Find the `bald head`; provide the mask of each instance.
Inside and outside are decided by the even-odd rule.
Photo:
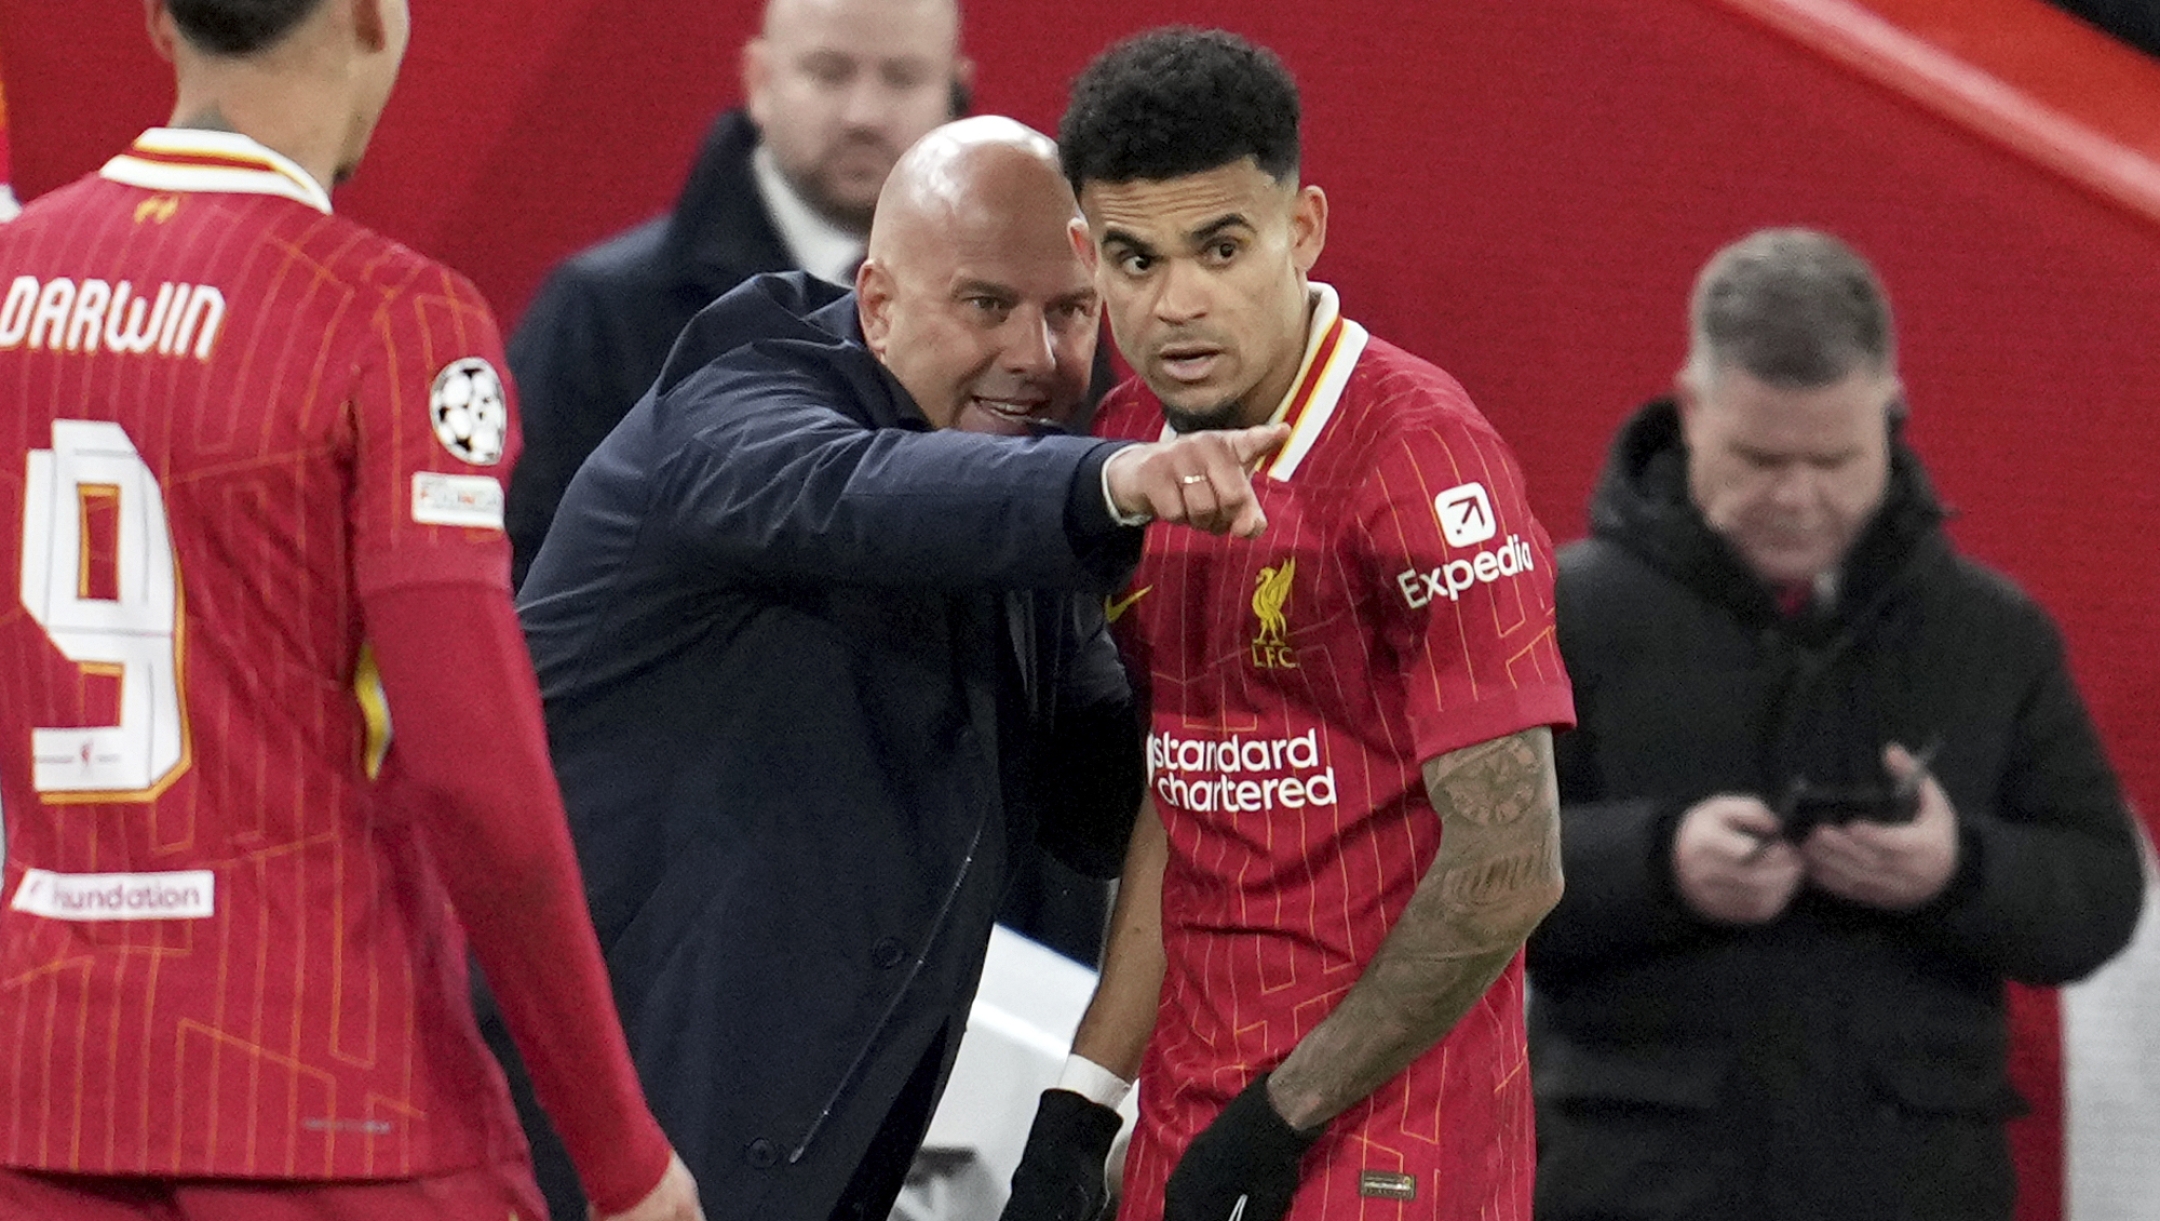
[[[924,258],[936,260],[948,255],[952,236],[968,230],[1028,228],[1046,211],[1057,216],[1060,227],[1078,212],[1076,202],[1059,169],[1055,144],[1046,136],[1004,116],[979,116],[947,124],[931,133],[907,151],[893,169],[880,193],[869,239],[868,257],[896,270],[910,267]]]
[[[1008,118],[983,116],[946,124],[918,142],[896,163],[878,199],[866,260],[857,282],[866,343],[911,393],[933,426],[1024,432],[1034,420],[1066,424],[1081,405],[1096,335],[1096,295],[1070,235],[1078,210],[1050,139]]]
[[[804,201],[835,224],[859,234],[867,229],[878,189],[899,153],[936,125],[952,117],[956,91],[968,83],[973,69],[959,54],[959,15],[956,0],[768,0],[760,33],[744,49],[743,80],[747,109],[778,169]]]

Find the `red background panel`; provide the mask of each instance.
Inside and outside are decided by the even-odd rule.
[[[2033,0],[1874,0],[1870,15],[1851,0],[1336,0],[1324,6],[1280,0],[1005,0],[967,5],[967,46],[980,65],[978,105],[1052,129],[1070,76],[1112,37],[1168,20],[1228,26],[1278,48],[1300,77],[1307,104],[1307,177],[1330,191],[1333,231],[1318,273],[1341,287],[1349,314],[1458,374],[1524,458],[1536,507],[1559,540],[1576,536],[1610,430],[1639,400],[1662,391],[1684,354],[1683,308],[1691,274],[1716,246],[1758,225],[1804,223],[1836,230],[1877,262],[1898,309],[1915,439],[1958,515],[1952,529],[1965,549],[2013,574],[2064,623],[2077,672],[2136,801],[2160,815],[2160,485],[2152,460],[2160,424],[2160,66]],[[739,45],[758,19],[755,1],[415,0],[415,43],[363,174],[339,195],[340,208],[469,272],[512,321],[546,269],[566,253],[666,206],[713,111],[736,98]],[[169,84],[143,39],[137,3],[0,0],[0,27],[18,191],[27,198],[91,169],[169,107]],[[2054,1016],[2047,996],[2023,996],[2020,1080],[2043,1112],[2022,1129],[2027,1221],[2058,1216]]]

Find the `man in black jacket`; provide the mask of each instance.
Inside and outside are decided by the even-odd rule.
[[[852,281],[882,181],[902,151],[953,114],[973,71],[959,52],[959,16],[955,0],[767,0],[759,34],[742,49],[744,104],[716,119],[673,211],[572,256],[549,275],[509,342],[507,355],[519,392],[524,451],[509,487],[506,522],[513,546],[513,582],[521,583],[576,468],[650,386],[677,335],[699,310],[754,274],[800,269],[841,285]]]
[[[651,390],[581,469],[521,592],[520,607],[545,701],[551,747],[631,1050],[658,1117],[698,1176],[709,1216],[797,1221],[885,1217],[929,1120],[964,1027],[1013,851],[1033,839],[1095,877],[1116,873],[1141,793],[1140,723],[1100,605],[1132,572],[1148,517],[1252,536],[1265,525],[1245,469],[1287,432],[1278,426],[1133,446],[1036,432],[1079,409],[1098,332],[1097,295],[1066,233],[1076,207],[1049,140],[1006,119],[978,118],[940,128],[902,158],[882,196],[855,296],[798,273],[754,278],[692,321]],[[1225,494],[1194,510],[1187,489],[1204,482]]]
[[[1541,1131],[1536,1213],[1544,1221],[1596,1218],[2007,1220],[2016,1194],[2003,1123],[2021,1107],[2006,1078],[2005,981],[2054,985],[2088,974],[2128,941],[2143,887],[2134,829],[2047,614],[2002,577],[1955,553],[1941,525],[1944,513],[1902,431],[1888,303],[1868,266],[1838,240],[1810,231],[1754,233],[1713,257],[1695,286],[1691,351],[1674,399],[1647,405],[1622,428],[1592,508],[1592,537],[1561,552],[1560,644],[1575,685],[1581,728],[1558,743],[1567,895],[1530,943],[1531,1038]]]

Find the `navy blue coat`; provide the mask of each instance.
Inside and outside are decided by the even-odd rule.
[[[1116,446],[1085,437],[1000,438],[931,430],[906,393],[860,343],[852,297],[800,273],[756,278],[702,312],[682,335],[654,387],[577,474],[521,592],[520,609],[543,690],[551,743],[599,934],[639,1071],[659,1117],[700,1182],[709,1216],[824,1219],[911,1073],[928,1053],[949,1062],[977,983],[1012,844],[1029,835],[1092,876],[1114,876],[1142,788],[1139,715],[1101,617],[1101,596],[1122,587],[1138,557],[1141,531],[1113,524],[1101,493],[1101,465]]]

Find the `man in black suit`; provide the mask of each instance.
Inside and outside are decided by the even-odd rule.
[[[760,33],[742,49],[743,105],[716,119],[674,210],[575,255],[556,268],[538,292],[507,348],[518,392],[525,447],[508,492],[507,523],[513,547],[513,580],[520,585],[576,469],[650,385],[681,329],[701,309],[755,273],[801,269],[832,282],[848,284],[860,259],[880,186],[902,151],[957,111],[973,69],[959,53],[959,18],[955,0],[768,0]]]

